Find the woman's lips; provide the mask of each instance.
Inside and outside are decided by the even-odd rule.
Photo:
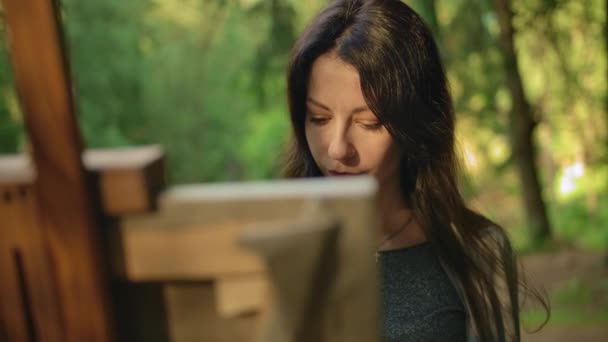
[[[328,170],[328,174],[331,176],[351,176],[362,175],[366,173],[367,172],[341,172],[330,170]]]

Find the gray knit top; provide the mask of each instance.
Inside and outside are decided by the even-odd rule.
[[[466,329],[465,310],[462,302],[449,278],[432,249],[429,242],[414,246],[396,250],[380,252],[378,260],[381,276],[382,306],[383,318],[383,333],[385,342],[428,341],[466,341]]]

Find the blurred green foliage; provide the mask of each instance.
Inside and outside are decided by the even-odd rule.
[[[159,143],[168,151],[171,182],[179,183],[260,179],[279,177],[281,156],[290,136],[285,93],[285,71],[289,50],[296,36],[327,0],[296,1],[292,0],[62,0],[61,7],[74,82],[80,126],[88,147],[110,147]],[[524,86],[537,120],[538,164],[546,201],[557,238],[569,240],[597,249],[608,247],[608,152],[607,73],[605,0],[514,0],[516,44]],[[514,170],[507,132],[511,102],[504,79],[501,54],[497,42],[499,29],[492,0],[410,0],[410,4],[426,18],[436,35],[449,75],[458,118],[458,147],[466,174],[463,180],[465,196],[480,210],[509,229],[520,247],[526,244],[520,185]],[[0,154],[26,150],[21,115],[12,83],[5,43],[0,54]]]

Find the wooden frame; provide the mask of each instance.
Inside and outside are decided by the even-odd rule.
[[[165,186],[164,155],[160,146],[85,152],[77,126],[71,83],[57,8],[53,0],[3,0],[14,77],[32,147],[32,155],[0,157],[0,310],[0,340],[19,341],[212,341],[242,341],[257,332],[258,341],[376,341],[379,337],[379,305],[374,253],[376,237],[375,184],[370,178],[328,179],[175,187],[162,192]]]
[[[48,282],[51,293],[56,293],[58,306],[53,309],[60,323],[56,327],[63,330],[47,340],[68,341],[109,341],[115,339],[115,329],[112,322],[112,308],[110,300],[108,270],[99,240],[90,188],[81,159],[83,146],[76,123],[71,85],[58,11],[54,1],[44,0],[3,0],[13,74],[31,144],[36,178],[33,187],[40,216],[38,233],[42,238],[46,247],[42,253],[46,255],[53,271],[52,280]],[[25,335],[30,339],[41,339],[46,331],[33,329],[34,325],[30,325]],[[43,312],[33,311],[32,317],[42,316]],[[26,260],[37,256],[29,254],[22,257]],[[36,279],[32,274],[29,278]]]
[[[379,304],[374,251],[377,234],[371,227],[377,226],[375,211],[375,183],[368,177],[336,180],[327,179],[203,185],[170,188],[159,197],[159,212],[124,217],[113,245],[114,252],[120,254],[119,263],[114,265],[118,275],[132,282],[166,282],[166,293],[171,341],[196,341],[217,338],[214,326],[242,321],[241,315],[270,310],[266,315],[266,332],[258,337],[263,341],[373,341],[379,339]],[[236,341],[252,334],[253,322],[248,322],[244,328],[224,331],[221,341]],[[264,293],[272,282],[275,291],[269,302]],[[247,294],[240,297],[234,293]]]

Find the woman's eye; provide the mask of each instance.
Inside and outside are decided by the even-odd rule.
[[[317,125],[321,125],[326,123],[330,120],[328,118],[324,117],[313,117],[315,116],[309,118],[309,120],[310,122]]]
[[[365,129],[369,130],[374,131],[378,130],[382,128],[382,124],[378,123],[380,122],[376,122],[374,123],[362,123],[362,125]]]

